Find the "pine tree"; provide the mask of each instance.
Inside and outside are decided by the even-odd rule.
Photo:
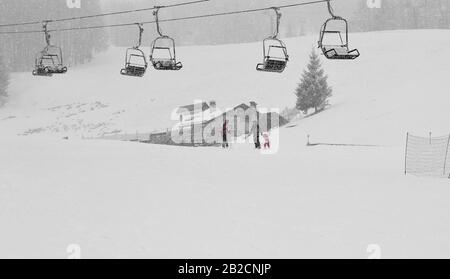
[[[7,91],[9,83],[9,74],[7,71],[5,64],[0,56],[0,107],[3,106],[6,101],[6,99],[8,96]]]
[[[328,104],[328,98],[332,96],[332,89],[328,86],[327,79],[328,78],[324,73],[320,60],[314,49],[313,50],[310,56],[310,61],[307,67],[307,70],[304,71],[302,75],[301,81],[297,88],[295,93],[297,97],[297,101],[296,108],[306,114],[310,108],[314,108],[315,113],[319,112],[325,109]]]

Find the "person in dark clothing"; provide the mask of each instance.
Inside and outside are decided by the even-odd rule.
[[[256,121],[255,121],[252,128],[253,138],[253,139],[255,146],[256,149],[261,149],[260,136],[261,132],[260,131],[260,127],[258,122]]]
[[[222,148],[228,148],[229,146],[227,138],[228,132],[228,120],[225,120],[223,124],[222,131],[222,135],[223,139],[222,144]]]
[[[257,128],[256,135],[257,133],[256,147],[257,149],[261,149],[260,136],[261,135],[259,123],[257,124]]]

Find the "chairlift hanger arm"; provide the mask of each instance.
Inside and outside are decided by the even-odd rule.
[[[327,0],[327,7],[329,12],[333,19],[344,19],[340,16],[338,16],[334,14],[334,11],[331,4],[331,0]]]
[[[279,33],[279,29],[282,15],[280,11],[280,8],[276,7],[272,7],[271,9],[276,13],[276,27],[274,35],[271,37],[274,38],[274,39],[278,37]]]
[[[142,44],[142,38],[144,30],[143,25],[143,23],[136,23],[137,27],[138,25],[139,31],[139,37],[137,46],[135,46],[135,49],[139,49]]]
[[[50,41],[51,37],[50,32],[48,30],[48,23],[52,21],[46,20],[45,19],[42,23],[43,31],[44,33],[47,46],[48,48],[51,44]]]
[[[163,37],[165,35],[163,35],[160,27],[159,16],[159,11],[161,8],[165,8],[165,6],[155,6],[155,11],[154,9],[153,14],[155,17],[155,21],[157,29],[157,34],[158,32],[159,36]]]

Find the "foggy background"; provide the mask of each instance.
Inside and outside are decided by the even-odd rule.
[[[350,32],[360,32],[399,29],[443,28],[450,28],[450,0],[383,0],[381,9],[368,9],[366,0],[333,0],[334,12],[348,19],[350,26]],[[272,34],[275,26],[275,16],[272,10],[268,11],[191,20],[161,23],[162,32],[176,39],[177,45],[210,45],[240,43],[260,41]],[[166,5],[189,1],[177,0],[154,1],[142,0],[83,0],[81,9],[68,9],[65,0],[0,0],[0,24],[69,17],[116,11],[151,7],[157,5]],[[52,33],[52,43],[62,47],[66,65],[71,66],[89,62],[96,53],[104,51],[111,45],[126,47],[135,46],[138,36],[138,30],[136,26],[60,32]],[[0,54],[6,67],[13,71],[28,71],[32,68],[35,55],[45,44],[44,36],[41,32],[31,34],[0,34]],[[280,30],[280,37],[295,37],[310,34],[318,34],[321,25],[329,16],[325,2],[313,5],[302,6],[281,10],[282,16]],[[160,10],[160,18],[163,19],[266,7],[305,2],[293,0],[211,0],[208,2]],[[53,29],[108,24],[130,23],[155,20],[151,10],[135,13],[49,24],[49,29]],[[143,46],[150,46],[151,41],[156,37],[156,25],[147,23],[144,28]],[[7,27],[0,28],[0,32],[17,31],[42,30],[41,24],[35,25]]]

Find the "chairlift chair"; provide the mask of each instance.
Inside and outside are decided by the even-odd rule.
[[[126,49],[125,61],[125,65],[123,69],[119,72],[123,75],[138,77],[143,77],[146,71],[148,64],[146,59],[145,54],[140,48],[142,40],[142,35],[144,30],[142,24],[138,23],[139,31],[140,29],[138,44],[137,46],[130,48]]]
[[[350,50],[348,41],[349,35],[348,21],[340,16],[336,16],[333,12],[331,5],[330,0],[328,0],[327,3],[329,13],[332,17],[326,20],[326,21],[322,26],[320,32],[320,36],[318,44],[324,55],[327,59],[344,60],[353,60],[359,57],[361,55],[357,49]],[[344,39],[341,31],[337,30],[330,30],[329,25],[332,22],[343,22],[345,29],[345,34]],[[336,44],[324,44],[325,35],[338,34],[340,42]]]
[[[32,73],[33,75],[38,76],[51,76],[54,74],[63,74],[67,72],[67,67],[63,65],[63,57],[61,48],[50,44],[50,35],[47,29],[47,25],[48,21],[44,21],[43,25],[47,46],[40,52],[39,52],[35,60],[35,68]]]
[[[45,54],[40,54],[36,57],[35,62],[35,68],[32,73],[35,76],[52,76],[50,69],[54,64],[53,58],[52,57]]]
[[[143,77],[145,74],[148,64],[146,60],[144,52],[142,50],[134,48],[131,48],[127,49],[126,54],[125,67],[119,72],[123,75],[138,77]]]
[[[159,9],[164,7],[160,6],[159,7],[155,7],[156,9],[154,13],[157,30],[159,36],[152,43],[150,57],[150,61],[156,70],[179,70],[183,68],[182,63],[177,61],[176,56],[176,47],[175,40],[168,36],[163,34],[160,28],[159,21]],[[160,54],[165,53],[165,56]]]
[[[256,69],[259,71],[271,72],[282,73],[285,69],[289,60],[286,47],[284,43],[280,40],[275,38],[268,38],[263,41],[264,62],[258,64]],[[273,52],[277,52],[282,55],[275,55],[277,54],[272,55]]]
[[[256,70],[260,71],[282,73],[285,69],[289,60],[289,55],[288,55],[286,46],[283,41],[277,38],[279,33],[279,28],[281,16],[279,9],[274,7],[273,10],[276,12],[277,22],[275,34],[270,37],[266,38],[263,42],[263,52],[264,62],[257,64]]]
[[[51,47],[46,47],[43,51],[39,52],[35,60],[35,68],[33,71],[33,75],[38,76],[51,76],[54,74],[63,74],[67,72],[67,67],[63,66],[62,59],[62,52],[60,48],[53,46],[49,46]]]
[[[151,49],[150,60],[153,66],[157,70],[180,70],[183,66],[181,62],[177,62],[176,57],[175,40],[167,36],[162,36],[157,38],[153,41]]]

